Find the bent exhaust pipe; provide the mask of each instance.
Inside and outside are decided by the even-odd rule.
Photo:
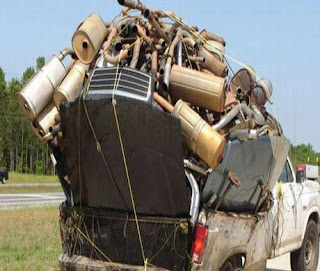
[[[221,119],[218,123],[213,126],[213,129],[217,131],[221,130],[223,128],[233,120],[240,112],[241,111],[247,116],[254,119],[258,125],[262,125],[265,123],[265,119],[261,112],[257,107],[253,105],[251,110],[247,105],[243,103],[237,105],[233,108],[223,117]]]
[[[182,29],[178,27],[176,35],[170,46],[169,52],[168,53],[168,57],[167,61],[165,65],[164,74],[163,84],[165,88],[166,91],[169,91],[170,77],[172,65],[172,60],[174,53],[174,51],[180,40],[182,35]]]
[[[168,43],[170,43],[170,40],[163,29],[159,24],[155,18],[154,17],[152,13],[149,9],[146,9],[143,14],[145,18],[147,18],[151,24],[156,30],[163,39]]]
[[[118,3],[123,6],[127,7],[131,9],[137,9],[141,11],[144,11],[145,10],[145,6],[143,4],[139,3],[137,3],[133,0],[118,0]]]
[[[226,44],[225,40],[221,37],[213,33],[208,31],[205,29],[201,31],[200,35],[207,40],[210,40],[215,41],[220,43],[224,46],[226,46]]]
[[[191,189],[192,193],[191,200],[190,209],[189,213],[191,217],[190,220],[191,225],[194,226],[197,220],[198,214],[199,214],[200,198],[200,193],[198,185],[194,177],[191,173],[186,170],[185,169],[185,174],[189,182]]]

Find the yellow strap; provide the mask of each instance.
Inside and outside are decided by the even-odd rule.
[[[119,74],[119,65],[118,63],[117,68],[115,82],[112,95],[112,100],[113,110],[115,118],[117,129],[120,144],[123,160],[126,175],[128,187],[129,189],[131,201],[135,218],[136,225],[141,249],[141,251],[143,258],[145,264],[147,260],[145,256],[142,240],[136,209],[136,207],[133,194],[128,167],[127,165],[127,161],[123,144],[118,116],[117,112],[116,107],[115,91],[117,90],[119,83],[121,75],[121,71]],[[145,266],[145,271],[146,269],[146,264]]]

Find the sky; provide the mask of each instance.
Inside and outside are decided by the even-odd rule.
[[[267,1],[245,0],[229,0],[225,1],[209,0],[185,1],[155,1],[147,0],[142,2],[150,8],[156,8],[174,11],[190,25],[197,25],[200,29],[205,28],[222,36],[227,42],[226,53],[236,59],[252,67],[260,77],[271,79],[274,88],[272,97],[273,105],[269,108],[270,112],[276,115],[282,126],[285,134],[294,145],[303,143],[312,145],[316,151],[320,152],[320,77],[319,73],[320,53],[319,47],[320,41],[320,1],[272,0]],[[57,54],[60,50],[71,45],[71,38],[78,25],[90,14],[94,12],[99,14],[106,21],[110,21],[119,13],[121,9],[116,0],[74,0],[70,1],[54,0],[28,0],[0,0],[0,7],[0,66],[5,71],[7,81],[15,77],[20,79],[27,66],[35,66],[37,56],[43,56],[47,59],[53,54]]]

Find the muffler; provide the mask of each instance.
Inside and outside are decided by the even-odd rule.
[[[61,82],[66,75],[67,72],[65,67],[62,62],[58,57],[54,55],[49,60],[26,84],[18,95],[18,102],[25,114],[30,120],[34,120],[49,102],[53,95],[54,91]]]
[[[108,33],[108,31],[104,22],[99,15],[95,14],[91,14],[84,22],[80,24],[80,25],[74,34],[72,38],[72,45],[75,52],[78,58],[82,63],[86,64],[90,64],[93,60],[100,49],[104,40]]]
[[[209,167],[213,169],[217,167],[220,163],[222,159],[226,144],[226,139],[217,132],[207,123],[192,109],[184,102],[181,100],[178,101],[174,107],[166,100],[156,93],[154,93],[154,97],[155,101],[159,104],[166,110],[181,120],[181,131],[183,139],[187,146],[191,150],[199,156]]]
[[[173,65],[171,73],[170,84],[170,95],[175,98],[184,100],[198,106],[210,109],[216,112],[222,112],[224,108],[225,98],[226,79],[212,75],[207,74],[176,65]]]
[[[220,163],[222,159],[225,148],[226,143],[226,139],[217,132],[207,123],[193,110],[185,103],[181,100],[179,100],[174,107],[173,115],[179,118],[181,121],[182,136],[188,147],[200,157],[209,167],[213,169],[217,167]]]
[[[56,122],[55,117],[58,113],[58,111],[56,107],[52,101],[43,109],[43,110],[39,115],[33,122],[34,131],[39,139],[42,141],[46,141],[50,140],[50,136],[49,138],[48,135],[50,127],[54,126]]]
[[[82,89],[84,81],[86,71],[88,70],[88,65],[83,64],[79,61],[77,61],[74,65],[61,84],[55,93],[54,92],[53,98],[55,106],[59,109],[61,103],[70,102],[74,101],[79,95],[79,94]]]

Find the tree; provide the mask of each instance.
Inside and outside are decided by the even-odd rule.
[[[38,57],[36,61],[37,65],[36,63],[36,69],[39,70],[45,65],[45,58],[43,57]]]

